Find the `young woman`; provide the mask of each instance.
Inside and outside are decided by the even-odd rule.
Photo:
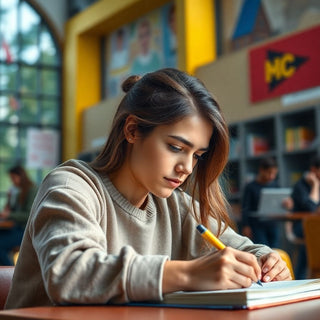
[[[290,272],[277,253],[262,245],[254,245],[250,240],[235,233],[230,227],[225,201],[219,185],[218,179],[227,161],[228,151],[228,129],[217,103],[199,80],[175,69],[163,69],[141,77],[133,76],[124,81],[123,88],[126,93],[118,108],[108,140],[100,155],[90,164],[75,160],[70,160],[56,168],[45,178],[35,200],[18,260],[6,308],[59,304],[99,304],[149,300],[161,300],[165,293],[180,290],[203,290],[247,287],[255,280],[269,281],[290,279]],[[218,252],[207,244],[196,230],[197,223],[204,224],[226,244],[227,248]],[[184,192],[182,188],[188,188],[189,194]]]
[[[8,171],[12,185],[8,193],[8,201],[0,214],[0,218],[10,220],[14,222],[13,228],[3,229],[0,232],[0,265],[13,265],[13,262],[10,253],[12,249],[20,245],[27,222],[31,208],[33,202],[37,192],[37,187],[31,180],[22,166],[18,165],[10,168]]]

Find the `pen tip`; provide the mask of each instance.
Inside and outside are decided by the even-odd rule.
[[[261,281],[259,279],[257,282],[258,285],[263,286]]]

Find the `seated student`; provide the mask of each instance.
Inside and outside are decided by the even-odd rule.
[[[319,211],[320,201],[320,156],[317,155],[311,158],[309,166],[309,171],[305,173],[301,179],[297,181],[293,188],[292,196],[293,202],[294,200],[293,212],[314,212]],[[300,246],[297,261],[297,265],[295,270],[295,274],[297,279],[302,279],[306,278],[307,274],[307,262],[306,251],[304,246]],[[296,237],[302,239],[304,238],[302,222],[300,221],[295,221],[293,225],[293,231]]]
[[[276,161],[272,158],[265,158],[260,161],[258,171],[256,178],[245,186],[241,203],[242,209],[242,234],[252,239],[253,242],[265,244],[273,248],[280,248],[280,239],[281,231],[279,223],[275,221],[265,221],[256,216],[257,214],[261,191],[264,188],[278,188],[279,186],[276,180],[278,172],[278,167]],[[289,198],[285,198],[283,204],[288,210],[292,208],[292,200]]]
[[[257,245],[233,231],[229,226],[226,203],[219,184],[219,176],[223,171],[228,158],[228,128],[217,103],[199,80],[175,69],[162,69],[141,77],[131,76],[122,85],[126,93],[117,110],[108,140],[100,155],[90,164],[78,160],[69,160],[55,169],[44,179],[34,203],[21,249],[6,307],[15,308],[45,305],[124,303],[131,301],[161,300],[165,293],[181,290],[206,290],[248,287],[254,280],[273,281],[291,279],[290,272],[277,252],[263,245]],[[204,224],[228,246],[219,252],[207,244],[196,229],[198,223]],[[188,182],[193,184],[193,194],[199,195],[199,202],[182,190]]]
[[[11,250],[21,244],[22,239],[33,201],[37,192],[37,187],[28,176],[25,170],[22,166],[18,165],[9,169],[8,173],[12,182],[12,186],[8,193],[8,200],[3,210],[0,214],[1,219],[9,219],[13,221],[14,225],[12,228],[0,230],[0,265],[14,265],[10,255]]]
[[[275,181],[278,173],[278,167],[276,161],[272,158],[265,158],[260,161],[258,171],[256,178],[245,186],[241,202],[242,214],[242,234],[250,238],[254,243],[262,243],[274,248],[278,248],[279,246],[280,230],[278,224],[272,221],[262,221],[257,217],[253,216],[257,214],[261,190],[263,188],[274,188],[278,187],[278,183]]]

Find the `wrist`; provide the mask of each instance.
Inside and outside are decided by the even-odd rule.
[[[170,260],[165,263],[164,267],[163,276],[163,284],[162,282],[163,293],[165,293],[183,290],[188,290],[190,282],[190,276],[189,267],[190,261],[170,261]]]

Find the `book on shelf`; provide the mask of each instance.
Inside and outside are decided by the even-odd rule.
[[[304,149],[308,147],[312,142],[314,138],[315,135],[313,130],[307,127],[301,126],[300,126],[296,128],[296,132],[297,138],[296,137],[297,143],[297,148],[300,149]]]
[[[247,137],[247,146],[248,154],[252,156],[254,156],[262,154],[267,152],[271,150],[270,149],[269,140],[264,135],[256,134],[249,134]]]
[[[256,309],[313,299],[320,298],[320,279],[308,279],[304,280],[278,281],[265,283],[261,287],[254,282],[249,288],[207,291],[197,291],[187,292],[183,291],[166,294],[161,304],[165,306],[191,308],[232,309]]]
[[[295,150],[295,132],[294,128],[290,127],[285,129],[285,147],[287,151],[291,151]]]
[[[313,130],[305,126],[299,126],[295,127],[290,127],[286,128],[285,133],[285,146],[287,151],[292,151],[302,149],[309,147],[313,140],[315,136],[315,134]]]

